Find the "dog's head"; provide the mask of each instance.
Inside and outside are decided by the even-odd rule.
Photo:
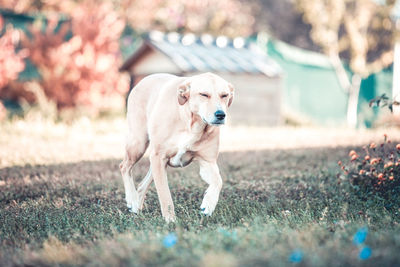
[[[232,85],[217,75],[210,73],[205,73],[188,78],[184,83],[179,86],[178,93],[178,101],[180,105],[188,105],[191,112],[197,115],[206,123],[212,125],[221,125],[225,123],[226,112],[227,108],[232,104],[234,93],[234,89]]]

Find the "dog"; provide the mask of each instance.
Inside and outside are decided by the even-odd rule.
[[[154,178],[163,218],[168,222],[175,221],[174,206],[168,184],[166,166],[177,167],[185,167],[195,159],[199,162],[201,178],[209,185],[206,191],[200,208],[202,213],[206,215],[211,215],[216,207],[222,185],[222,181],[217,163],[217,159],[219,151],[219,142],[220,126],[226,122],[226,110],[232,103],[234,95],[234,89],[232,85],[217,75],[210,73],[205,73],[189,77],[180,77],[169,74],[153,74],[145,77],[131,90],[127,102],[127,112],[128,132],[125,157],[120,165],[125,191],[125,197],[128,208],[135,213],[142,209],[146,193]],[[143,155],[149,148],[150,169],[136,190],[131,170],[134,165]]]

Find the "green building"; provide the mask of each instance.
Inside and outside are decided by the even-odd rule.
[[[346,92],[342,89],[337,78],[336,73],[329,60],[325,55],[301,49],[276,40],[268,39],[268,41],[263,43],[263,47],[269,56],[273,59],[280,65],[284,72],[284,80],[283,105],[284,111],[288,116],[317,125],[328,126],[346,126],[346,119],[348,96]],[[374,98],[383,94],[391,97],[393,71],[391,67],[378,73],[373,74],[362,81],[359,95],[358,114],[358,127],[371,127],[381,114],[386,113],[386,109],[374,107],[369,107],[369,101]]]

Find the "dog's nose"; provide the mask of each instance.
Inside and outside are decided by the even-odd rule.
[[[214,115],[215,115],[215,117],[219,120],[223,120],[225,118],[226,114],[225,115],[224,111],[220,110],[217,110]]]

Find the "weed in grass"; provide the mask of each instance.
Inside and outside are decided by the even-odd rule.
[[[362,248],[359,254],[359,258],[362,260],[366,260],[370,258],[372,254],[372,250],[368,247],[367,246]]]
[[[298,249],[297,249],[291,253],[289,257],[289,261],[294,263],[298,263],[302,261],[303,257],[303,253],[302,250]]]
[[[356,245],[360,245],[364,243],[366,239],[368,233],[368,229],[365,227],[361,227],[356,233],[353,238],[353,243]]]
[[[364,146],[362,151],[359,155],[354,149],[349,152],[350,163],[346,164],[339,160],[338,164],[343,172],[343,175],[339,175],[343,180],[348,181],[355,193],[366,200],[371,194],[375,194],[387,201],[386,208],[391,208],[393,205],[393,201],[397,199],[400,194],[400,144],[394,145],[385,133],[384,137],[384,141],[379,145],[373,142],[368,146]]]
[[[178,240],[178,239],[175,233],[169,233],[169,234],[165,236],[162,242],[163,242],[164,247],[169,248],[175,246]]]

